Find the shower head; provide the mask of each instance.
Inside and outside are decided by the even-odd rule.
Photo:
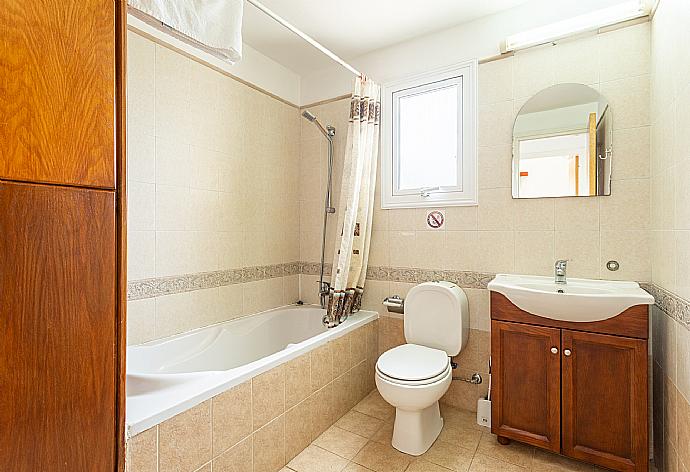
[[[311,113],[310,111],[306,110],[305,109],[302,113],[302,116],[311,122],[313,122],[316,120],[316,116]]]
[[[302,116],[309,121],[313,123],[318,127],[321,132],[329,141],[332,140],[335,135],[335,128],[331,126],[324,127],[319,121],[315,115],[308,110],[305,109],[302,113]]]

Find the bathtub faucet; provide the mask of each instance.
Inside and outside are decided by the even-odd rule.
[[[320,297],[320,303],[322,308],[324,309],[328,306],[327,305],[328,298],[330,294],[330,284],[327,282],[321,281],[320,284],[320,289],[319,293]]]

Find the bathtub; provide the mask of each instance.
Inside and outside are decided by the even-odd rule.
[[[314,306],[288,306],[218,324],[161,340],[129,347],[127,351],[127,399],[126,412],[127,436],[131,437],[228,389],[370,322],[378,317],[378,313],[362,311],[350,316],[347,321],[330,330],[323,326],[321,320],[326,311]]]

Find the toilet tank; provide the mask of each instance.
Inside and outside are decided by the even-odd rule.
[[[404,333],[407,342],[445,351],[450,356],[456,356],[466,345],[469,334],[469,306],[465,292],[455,284],[450,282],[441,281],[421,283],[411,289],[405,299],[404,310]]]

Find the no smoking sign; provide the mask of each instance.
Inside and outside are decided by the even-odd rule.
[[[443,226],[444,222],[444,216],[443,212],[436,210],[430,211],[427,215],[426,221],[428,226],[433,229],[439,229]]]

